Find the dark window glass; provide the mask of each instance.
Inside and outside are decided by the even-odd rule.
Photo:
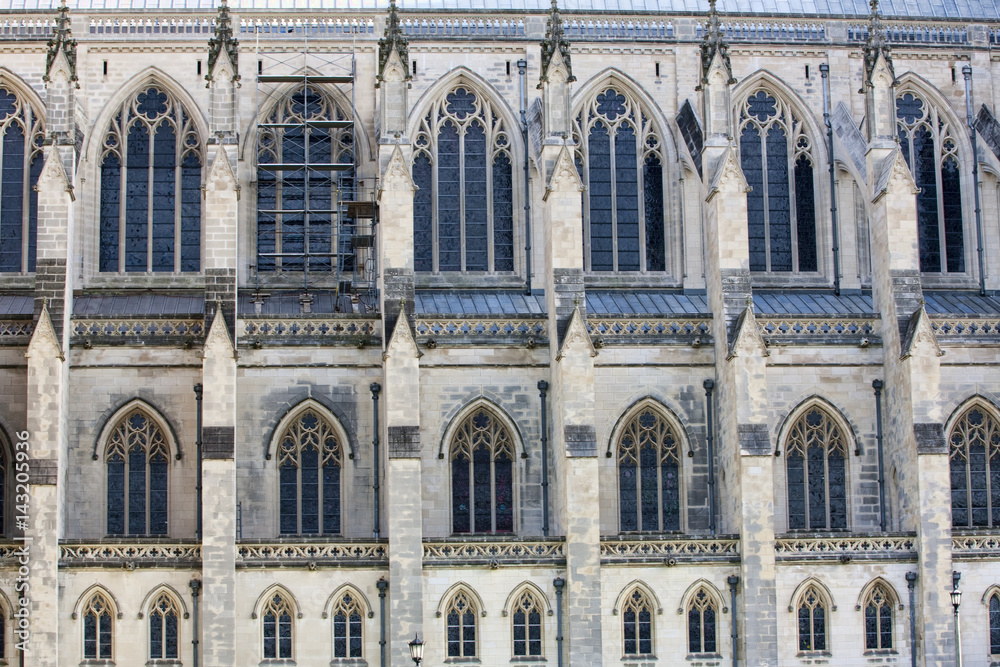
[[[865,638],[867,650],[888,649],[892,648],[892,609],[891,604],[885,592],[880,586],[876,586],[868,595],[864,606],[865,614]]]
[[[83,616],[84,626],[84,659],[99,660],[110,660],[112,656],[112,617],[109,611],[111,606],[102,594],[96,594],[86,605]]]
[[[659,158],[653,155],[646,157],[643,176],[646,235],[646,267],[648,271],[664,271],[666,267],[665,260],[663,186],[663,169]]]
[[[280,532],[284,534],[295,534],[298,529],[297,467],[292,463],[285,463],[280,468],[280,496],[279,500],[280,508]]]
[[[454,595],[447,608],[447,629],[446,640],[448,657],[476,657],[476,609],[472,604],[467,593],[460,591]]]
[[[165,456],[158,452],[151,457],[149,464],[149,482],[150,486],[149,497],[149,506],[150,524],[149,533],[153,535],[166,535],[168,522],[167,507],[167,472],[168,464]]]
[[[624,122],[618,129],[615,135],[615,206],[617,219],[618,269],[625,271],[639,271],[639,219],[638,176],[636,152],[636,134],[630,123]]]
[[[795,162],[795,185],[798,258],[800,271],[817,271],[816,226],[813,171],[812,164],[806,156],[802,155]]]
[[[429,157],[424,153],[415,158],[413,166],[413,176],[414,182],[418,189],[414,195],[414,251],[415,271],[433,271],[433,220],[432,187],[432,166]]]
[[[438,135],[438,223],[439,271],[460,271],[462,246],[461,231],[461,148],[458,127],[450,120],[441,129]]]
[[[137,408],[131,411],[113,426],[105,451],[107,470],[108,533],[114,535],[166,535],[168,531],[168,487],[167,476],[169,453],[164,433],[153,419]]]
[[[341,526],[341,448],[332,422],[309,410],[305,410],[291,422],[282,435],[278,445],[279,471],[279,529],[282,534],[339,534]]]
[[[672,429],[665,419],[650,408],[643,408],[628,420],[622,430],[618,446],[620,524],[622,532],[639,530],[651,532],[680,530],[680,505],[679,454],[676,440]]]
[[[590,129],[589,138],[588,189],[590,206],[589,213],[590,221],[591,269],[595,271],[614,271],[612,171],[610,148],[610,139],[607,127],[600,120]]]
[[[793,423],[786,445],[786,460],[789,530],[820,530],[843,529],[847,528],[846,442],[840,429],[830,416],[824,411],[815,408],[809,410]]]
[[[1000,525],[1000,424],[992,413],[976,406],[965,411],[955,423],[950,434],[950,477],[953,526],[958,527],[994,527]]]
[[[652,637],[653,636],[651,606],[643,593],[636,589],[627,597],[622,609],[624,650],[625,656],[638,655],[650,655],[653,651]]]
[[[513,499],[513,443],[507,428],[488,412],[480,409],[464,419],[460,425],[451,446],[453,533],[473,533],[514,532]]]
[[[495,158],[493,164],[493,216],[494,238],[494,265],[496,271],[514,271],[513,244],[513,196],[512,167],[510,157],[505,153],[499,153]]]
[[[1000,654],[1000,596],[995,594],[990,597],[989,608],[990,646],[990,655],[996,655]]]
[[[941,170],[942,188],[942,204],[944,219],[945,249],[948,273],[965,271],[964,257],[963,221],[961,197],[960,172],[957,160],[953,158],[946,158],[942,164]]]
[[[108,533],[112,535],[121,535],[125,533],[125,466],[124,459],[117,454],[108,459],[107,487],[108,503]]]
[[[37,235],[37,193],[34,188],[37,182],[43,162],[41,151],[43,128],[33,109],[10,90],[0,87],[0,272],[22,272],[35,270]]]
[[[453,514],[453,533],[464,533],[471,532],[470,511],[470,461],[462,454],[452,459],[452,492]]]
[[[748,219],[748,232],[750,267],[752,271],[767,271],[767,250],[766,217],[764,205],[764,191],[763,182],[764,172],[762,160],[763,156],[760,132],[755,126],[747,125],[742,129],[740,149],[742,169],[749,188],[747,195]]]

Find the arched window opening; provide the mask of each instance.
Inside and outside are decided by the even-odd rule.
[[[906,91],[896,99],[897,130],[901,149],[919,190],[917,196],[917,216],[920,271],[930,273],[960,273],[965,271],[965,254],[960,169],[956,141],[952,136],[947,118],[926,102],[916,92]]]
[[[107,463],[107,530],[110,535],[166,535],[168,530],[168,496],[167,478],[169,450],[166,438],[161,428],[143,409],[136,408],[131,410],[115,424],[108,441],[105,458]]]
[[[341,481],[342,447],[332,422],[310,408],[305,411],[289,425],[282,435],[278,447],[280,533],[285,534],[338,534],[341,530]]]
[[[700,589],[690,600],[688,608],[688,649],[691,654],[717,653],[716,629],[716,608],[712,598],[704,589]]]
[[[0,87],[0,272],[35,272],[37,237],[37,193],[34,189],[43,165],[42,144],[44,137],[44,129],[37,111],[20,96],[8,88]]]
[[[827,651],[827,628],[826,623],[827,611],[824,599],[815,586],[810,585],[801,596],[797,612],[798,622],[799,651]]]
[[[953,426],[950,437],[950,470],[953,526],[957,528],[964,527],[991,527],[1000,526],[1000,423],[992,413],[977,405],[965,411]]]
[[[457,428],[451,446],[453,533],[509,533],[514,531],[513,491],[513,468],[515,444],[506,426],[486,408],[479,408],[466,417]]]
[[[335,269],[338,250],[351,261],[350,237],[337,239],[338,226],[353,226],[339,202],[354,200],[355,150],[350,113],[335,102],[331,96],[311,86],[302,86],[282,99],[258,130],[257,236],[258,272],[299,272],[307,270],[329,272]],[[339,268],[353,271],[354,265]]]
[[[893,598],[881,584],[876,584],[868,593],[862,606],[864,610],[865,624],[865,650],[891,649],[893,645]]]
[[[413,178],[418,188],[414,202],[414,258],[416,271],[437,273],[460,272],[510,273],[514,271],[514,217],[513,156],[507,129],[492,102],[465,85],[459,85],[437,102],[421,122],[414,145]]]
[[[990,655],[1000,655],[1000,594],[994,593],[989,600],[989,617],[990,639]]]
[[[625,656],[652,655],[653,651],[653,631],[652,612],[653,606],[647,597],[640,589],[635,589],[626,599],[621,609],[623,628],[623,652]]]
[[[269,600],[264,608],[262,616],[263,645],[264,659],[292,659],[293,634],[292,621],[292,608],[288,601],[279,593],[275,593]]]
[[[827,412],[819,408],[811,408],[795,421],[789,432],[786,448],[786,461],[789,515],[789,530],[828,530],[847,529],[846,463],[847,443],[841,429]]]
[[[363,658],[363,639],[362,630],[363,609],[357,598],[352,593],[347,593],[340,599],[333,615],[334,637],[334,658]]]
[[[103,272],[196,272],[200,270],[202,159],[202,149],[196,128],[189,114],[174,98],[152,84],[126,100],[111,122],[104,139],[100,170],[100,253],[99,270]]]
[[[679,440],[670,424],[652,408],[644,408],[628,420],[622,431],[618,444],[618,460],[621,531],[680,531],[680,465]]]
[[[576,118],[574,131],[578,145],[577,164],[587,188],[587,194],[584,198],[584,262],[586,270],[596,272],[622,272],[661,273],[666,270],[664,155],[661,141],[654,125],[636,100],[621,88],[609,86],[596,95]]]
[[[765,90],[758,90],[746,98],[739,111],[741,168],[751,189],[747,194],[748,229],[750,264],[751,271],[804,273],[818,271],[815,204],[814,159],[808,135],[804,131],[802,120],[795,117],[780,97]]]
[[[446,610],[447,626],[447,654],[448,658],[459,657],[477,657],[477,621],[478,611],[475,604],[470,595],[463,591],[459,591],[452,598]]]
[[[515,658],[531,656],[538,657],[542,656],[542,606],[532,592],[526,591],[517,597],[512,617],[512,624],[514,649],[513,653]]]
[[[165,593],[160,593],[154,602],[149,613],[149,633],[150,659],[178,659],[178,620],[179,616],[176,604],[172,597]]]
[[[84,639],[84,659],[93,660],[111,660],[113,647],[113,606],[103,594],[98,592],[90,598],[83,611]]]

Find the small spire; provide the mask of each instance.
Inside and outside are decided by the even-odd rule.
[[[558,7],[557,0],[552,0],[551,4],[550,15],[548,19],[545,39],[541,43],[541,75],[540,80],[544,83],[547,79],[548,69],[553,56],[558,50],[565,65],[568,75],[567,82],[577,81],[572,72],[570,45],[565,39],[564,29]]]
[[[894,70],[891,55],[891,48],[888,42],[886,31],[881,22],[879,11],[878,0],[870,0],[871,13],[869,18],[868,37],[863,48],[863,54],[865,70],[865,85],[870,86],[873,72],[879,55],[882,54],[891,75],[895,78]]]
[[[391,53],[395,50],[403,64],[405,75],[404,80],[410,81],[411,76],[408,64],[408,41],[403,34],[402,28],[399,19],[396,1],[390,0],[389,7],[389,14],[384,34],[378,44],[379,61],[378,66],[377,81],[381,83],[384,70]]]
[[[208,43],[208,73],[205,80],[211,81],[214,68],[220,54],[225,50],[233,67],[234,73],[233,80],[237,82],[240,78],[238,68],[239,42],[234,37],[227,0],[221,0],[218,16],[215,21],[214,34]]]
[[[709,10],[708,19],[705,29],[703,41],[701,45],[702,84],[708,83],[708,73],[714,59],[717,54],[722,57],[730,77],[727,83],[733,84],[737,81],[731,76],[732,68],[729,53],[729,46],[725,39],[719,14],[716,7],[716,0],[709,0]]]
[[[78,82],[76,71],[77,42],[72,37],[68,3],[62,0],[53,34],[47,45],[46,67],[44,81],[48,82],[52,67],[59,53],[64,53],[70,68],[70,81]]]

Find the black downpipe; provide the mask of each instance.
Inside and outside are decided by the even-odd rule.
[[[380,501],[379,468],[379,423],[378,418],[379,414],[378,407],[379,393],[381,389],[381,384],[374,382],[370,384],[373,402],[374,433],[373,438],[373,479],[374,501],[374,522],[373,535],[376,540],[380,535],[380,519],[379,515]]]
[[[200,590],[202,583],[200,579],[192,579],[189,583],[193,601],[192,610],[193,614],[192,617],[193,625],[192,640],[193,656],[192,661],[193,667],[198,667],[199,663],[199,642],[200,630],[199,628],[198,601]]]
[[[552,581],[555,588],[556,596],[557,628],[556,640],[557,644],[557,667],[563,667],[563,635],[562,631],[563,627],[562,618],[562,598],[565,581],[562,577],[558,577]]]
[[[881,398],[881,394],[884,384],[882,380],[877,379],[872,381],[872,386],[874,390],[876,406],[876,423],[878,470],[878,481],[880,508],[880,531],[885,532],[887,527],[886,512],[885,487],[883,456],[883,428]]]
[[[528,133],[528,127],[526,117],[526,77],[527,61],[521,58],[517,63],[520,79],[520,114],[524,159],[523,167],[524,175],[524,201],[525,223],[525,263],[526,271],[525,294],[530,295],[532,291],[531,254],[531,220],[529,166]]]
[[[910,641],[911,663],[911,667],[917,667],[916,629],[915,612],[914,603],[915,605],[915,583],[918,575],[914,572],[907,572],[905,576],[907,583],[909,596],[910,614]]]
[[[737,586],[739,583],[739,577],[735,575],[730,575],[727,579],[730,588],[731,600],[731,624],[732,630],[731,634],[732,644],[732,661],[733,667],[738,667],[738,640],[737,621],[736,604]]]
[[[823,82],[824,121],[827,130],[829,157],[830,199],[833,262],[834,266],[834,290],[836,295],[840,296],[840,273],[839,242],[834,157],[834,136],[832,126],[830,108],[829,79],[829,65],[822,62],[819,66]]]
[[[380,638],[379,642],[380,650],[380,663],[381,667],[386,667],[386,634],[385,605],[386,591],[389,585],[386,579],[382,576],[376,583],[379,598],[380,610]]]
[[[962,71],[965,83],[967,122],[971,137],[974,199],[977,240],[977,253],[978,259],[980,296],[986,296],[984,255],[978,175],[978,165],[977,132],[973,123],[972,74],[972,66],[964,65]]]
[[[710,524],[710,533],[714,535],[716,531],[715,490],[714,465],[714,422],[712,402],[712,397],[714,386],[714,380],[710,379],[706,379],[703,383],[706,393],[706,407],[707,433],[706,437],[708,462],[708,485]]]
[[[541,481],[543,522],[542,528],[543,536],[549,536],[549,526],[548,477],[549,473],[548,468],[548,435],[547,414],[546,393],[549,386],[547,381],[542,380],[536,385],[540,392],[541,412],[541,429],[542,483]]]
[[[196,536],[200,541],[202,538],[203,529],[202,486],[202,435],[203,429],[202,425],[203,415],[203,386],[201,383],[194,385],[194,391],[196,395],[197,410],[196,411],[196,507]]]

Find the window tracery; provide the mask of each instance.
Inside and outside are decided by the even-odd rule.
[[[513,647],[513,657],[535,656],[539,657],[543,655],[542,646],[542,606],[532,591],[525,591],[517,597],[512,615]]]
[[[43,165],[42,144],[44,137],[43,124],[37,111],[21,96],[9,88],[0,86],[0,174],[0,272],[33,272],[35,268],[37,240],[37,193],[34,189]]]
[[[664,417],[651,408],[643,408],[628,420],[620,436],[618,444],[618,460],[620,515],[620,527],[622,531],[680,531],[680,464],[679,443],[673,428]]]
[[[626,598],[621,610],[623,629],[623,652],[625,656],[652,655],[653,651],[653,629],[652,612],[653,606],[646,595],[640,588],[636,588]]]
[[[150,659],[178,659],[178,620],[179,616],[177,606],[173,598],[165,592],[158,595],[151,608],[149,615],[149,635]]]
[[[690,600],[688,606],[688,647],[689,653],[717,653],[716,618],[716,606],[712,597],[705,589],[701,587]]]
[[[952,427],[950,438],[950,471],[953,527],[987,527],[1000,525],[1000,423],[992,412],[979,405],[975,405],[965,411]]]
[[[292,659],[293,634],[292,619],[293,615],[290,603],[280,592],[276,592],[267,602],[261,615],[262,620],[263,646],[264,659]]]
[[[285,534],[338,534],[341,529],[341,483],[342,447],[336,430],[331,421],[312,409],[307,409],[289,424],[281,436],[278,447],[280,533]]]
[[[453,595],[446,609],[447,629],[446,641],[448,657],[477,657],[477,621],[478,611],[474,602],[469,594],[461,590]]]
[[[800,596],[797,610],[799,645],[799,651],[827,651],[827,606],[824,597],[814,585],[810,585]]]
[[[111,660],[113,656],[113,606],[102,592],[96,592],[89,600],[83,610],[84,640],[83,659],[102,660]]]
[[[165,434],[149,414],[140,408],[131,409],[115,424],[107,443],[105,454],[107,469],[107,530],[110,535],[166,535],[168,530],[168,489],[167,484],[169,449]]]
[[[339,601],[333,615],[334,637],[334,658],[358,658],[363,657],[363,637],[362,620],[364,616],[364,611],[359,601],[353,593],[346,593]]]
[[[863,603],[865,623],[865,646],[867,650],[891,649],[893,645],[893,605],[894,599],[888,592],[882,584],[875,584],[867,594]]]
[[[847,493],[846,470],[847,444],[846,439],[839,426],[825,410],[815,407],[809,409],[797,419],[790,429],[786,444],[786,465],[790,530],[824,530],[847,529]]]
[[[513,491],[513,470],[515,444],[506,426],[486,408],[478,408],[464,418],[456,430],[451,443],[452,505],[453,533],[509,533],[514,531]]]

